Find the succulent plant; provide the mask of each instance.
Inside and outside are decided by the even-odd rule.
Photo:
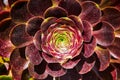
[[[68,80],[119,80],[120,78],[120,0],[1,0],[0,3],[0,79],[3,80]]]

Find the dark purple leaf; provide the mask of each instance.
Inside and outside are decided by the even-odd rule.
[[[47,9],[44,15],[46,17],[44,18],[53,17],[59,18],[62,17],[66,17],[67,15],[67,13],[63,8],[59,7],[51,7]]]
[[[38,16],[37,16],[35,17],[34,17],[28,20],[26,27],[26,29],[27,33],[31,36],[34,36],[36,32],[40,29],[41,24],[43,20],[44,19]]]
[[[18,24],[20,25],[16,25],[12,30],[10,35],[10,39],[13,44],[17,47],[23,47],[30,44],[31,42],[32,44],[32,37],[28,35],[25,31],[25,26],[26,28],[25,24]]]
[[[97,43],[103,46],[107,46],[111,45],[114,40],[115,36],[114,34],[114,30],[112,26],[108,23],[106,22],[102,22],[101,29],[93,32],[93,34],[95,37],[97,41]]]
[[[59,4],[59,6],[63,8],[67,11],[69,15],[74,15],[78,16],[79,15],[81,11],[81,7],[79,2],[76,0],[61,0]],[[77,9],[77,10],[76,11],[76,9]]]
[[[95,3],[91,1],[86,1],[84,2],[83,2],[81,6],[82,6],[82,11],[80,15],[80,17],[82,20],[86,20],[90,22],[92,24],[93,24],[99,21],[101,14],[100,8],[99,8],[98,4]]]
[[[33,1],[35,0],[29,0],[28,5],[28,9],[30,12],[31,13],[34,15],[41,15],[42,16],[46,9],[52,6],[52,0],[39,0]]]
[[[31,16],[27,9],[27,1],[18,1],[16,2],[15,2],[13,7],[11,9],[11,14],[10,14],[13,21],[17,23],[22,23],[27,21]]]

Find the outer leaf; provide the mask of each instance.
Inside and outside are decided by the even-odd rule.
[[[108,50],[107,49],[103,49],[99,47],[96,47],[95,51],[97,55],[100,62],[100,66],[99,70],[102,71],[103,71],[109,66],[110,62],[110,54]]]
[[[10,39],[13,44],[17,47],[23,47],[30,44],[31,42],[32,44],[32,37],[28,35],[25,31],[25,26],[26,28],[25,24],[18,24],[20,25],[16,25],[12,30],[10,35]]]
[[[108,23],[106,22],[102,22],[102,23],[101,27],[100,25],[101,29],[93,32],[93,34],[97,40],[97,43],[103,46],[107,46],[111,45],[114,40],[115,36],[114,34],[114,30],[112,26]]]
[[[35,0],[29,0],[28,5],[28,9],[30,12],[31,13],[34,15],[43,15],[43,14],[47,8],[51,7],[52,5],[52,0],[39,0],[33,1]]]
[[[78,16],[79,15],[81,11],[81,7],[79,2],[76,0],[61,0],[59,4],[59,6],[63,8],[67,11],[69,15],[77,15]],[[77,7],[77,11],[76,9]]]
[[[101,12],[99,6],[95,3],[91,1],[85,1],[87,2],[83,2],[82,5],[82,13],[81,11],[80,17],[82,20],[86,20],[90,22],[92,24],[93,24],[99,21],[101,14]]]

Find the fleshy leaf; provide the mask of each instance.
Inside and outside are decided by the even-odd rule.
[[[96,40],[93,36],[92,42],[91,40],[91,43],[84,43],[84,55],[83,53],[84,57],[86,57],[87,58],[91,56],[94,52],[96,45],[97,45]]]
[[[63,8],[59,7],[51,7],[47,9],[44,15],[46,17],[44,18],[53,17],[59,18],[62,17],[66,17],[67,15],[67,13]]]
[[[63,63],[62,67],[66,69],[71,69],[75,67],[80,60],[73,61],[71,60],[65,63]]]
[[[90,41],[92,37],[92,26],[89,22],[85,21],[83,21],[83,36],[84,42],[90,42]]]
[[[0,22],[0,55],[4,57],[10,57],[11,52],[13,51],[14,47],[10,40],[9,39],[9,35],[10,31],[12,28],[12,22],[10,18],[7,18],[3,20]]]
[[[17,1],[17,3],[16,1],[11,9],[11,14],[10,14],[13,21],[17,23],[22,23],[27,21],[32,15],[31,16],[27,9],[27,1]]]
[[[36,79],[45,79],[48,75],[45,69],[46,69],[46,62],[44,60],[40,63],[42,64],[36,65],[34,65],[30,63],[28,68],[30,75]]]
[[[110,65],[107,69],[101,72],[99,72],[99,73],[103,80],[113,80],[117,80],[117,76],[116,77],[117,73],[117,72],[114,66]],[[115,79],[115,78],[116,78],[116,79]]]
[[[42,55],[44,59],[47,63],[58,63],[59,60],[50,55],[48,55],[48,54],[43,52]]]
[[[72,69],[78,64],[81,59],[79,58],[81,58],[81,54],[77,55],[79,56],[74,57],[74,58],[67,61],[60,65],[64,68],[67,69]]]
[[[7,39],[10,32],[10,29],[14,27],[12,26],[15,24],[13,24],[11,19],[10,18],[6,18],[1,21],[0,22],[0,32],[3,32],[1,33],[0,33],[0,37],[3,38],[3,37],[6,38],[7,36]],[[6,36],[3,36],[4,35]]]
[[[109,66],[110,62],[110,54],[108,50],[106,49],[101,48],[97,46],[95,50],[95,51],[100,62],[100,66],[99,71],[103,71]]]
[[[93,67],[95,63],[95,61],[91,63],[84,62],[82,69],[79,71],[79,74],[84,74],[90,71]]]
[[[82,75],[82,80],[114,80],[115,78],[114,79],[112,74],[111,74],[114,70],[113,66],[110,65],[107,69],[103,71],[99,71],[95,68],[94,68],[89,72],[86,74]]]
[[[72,19],[75,24],[81,32],[82,34],[83,30],[83,26],[82,22],[80,18],[74,15],[70,15],[69,18]]]
[[[41,63],[42,62],[42,58],[40,54],[38,49],[35,49],[37,48],[33,45],[35,44],[31,44],[27,46],[25,52],[26,55],[32,64],[37,65]]]
[[[12,53],[10,57],[10,61],[11,65],[14,70],[24,70],[28,64],[28,61],[24,58],[21,57],[21,54],[24,54],[19,50],[23,48],[18,48],[20,49],[16,48]]]
[[[23,70],[27,68],[28,64],[28,61],[20,56],[22,55],[20,54],[24,54],[20,52],[20,49],[15,49],[11,55],[10,59],[10,63],[11,65],[13,78],[17,80],[20,80],[22,75]]]
[[[50,75],[54,77],[58,77],[63,76],[66,72],[67,71],[63,69],[59,63],[49,63],[46,68],[47,71],[49,75]]]
[[[81,60],[76,66],[76,68],[79,74],[84,74],[90,72],[88,71],[92,71],[90,70],[94,67],[95,63],[95,56],[94,55],[89,58],[83,59],[83,55]]]
[[[20,25],[16,25],[12,30],[10,35],[10,39],[13,44],[17,47],[23,47],[30,44],[32,41],[32,37],[28,35],[25,31],[25,26],[26,28],[25,24],[18,24]]]
[[[63,8],[67,11],[69,15],[74,15],[78,16],[79,15],[81,11],[81,7],[79,2],[76,0],[61,0],[59,4],[59,6]],[[76,9],[77,9],[77,10],[76,11]]]
[[[27,22],[26,29],[27,33],[32,36],[34,36],[34,35],[40,28],[41,24],[43,20],[44,19],[38,16],[37,16],[35,17],[34,17],[28,20],[30,21]]]
[[[42,16],[46,9],[52,6],[52,0],[39,0],[33,1],[35,0],[29,0],[28,4],[28,8],[31,14],[32,13],[34,15],[41,15]]]
[[[56,19],[55,17],[50,17],[48,18],[47,18],[42,22],[41,27],[41,31],[44,32],[49,28],[49,26],[55,23]]]
[[[116,58],[119,59],[120,59],[120,44],[119,46],[120,42],[120,38],[116,37],[113,43],[113,44],[108,47],[109,50],[111,55]]]
[[[106,8],[104,9],[103,10],[103,15],[102,20],[105,21],[109,22],[114,28],[116,30],[120,28],[120,11],[115,8]]]
[[[58,19],[55,21],[59,24],[65,25],[63,24],[70,25],[71,27],[74,26],[75,26],[75,24],[72,20],[72,19],[65,17],[63,17]]]
[[[107,46],[111,45],[114,40],[115,36],[114,34],[114,30],[112,26],[108,23],[106,22],[102,22],[101,29],[93,32],[93,34],[95,37],[97,41],[97,43],[103,46]]]
[[[6,40],[1,40],[0,38],[0,56],[5,57],[10,57],[11,54],[14,48],[14,47],[10,41],[8,40],[4,41]]]
[[[83,2],[81,6],[82,6],[82,11],[80,15],[80,17],[82,20],[86,20],[90,22],[92,24],[93,24],[99,21],[101,14],[100,8],[99,8],[98,4],[95,3],[91,1],[85,1],[87,2]]]
[[[33,42],[35,46],[38,50],[41,50],[41,42],[42,44],[41,39],[41,31],[40,30],[36,32],[34,38],[33,37]]]

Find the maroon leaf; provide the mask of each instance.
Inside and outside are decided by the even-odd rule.
[[[19,51],[21,50],[16,48],[12,53],[10,57],[10,61],[12,68],[14,68],[16,70],[24,70],[28,64],[28,61],[20,56],[22,55],[20,54],[23,54]]]
[[[66,70],[65,70],[61,67],[59,63],[49,63],[46,68],[47,71],[49,75],[50,75],[54,77],[59,77],[64,75],[65,73],[66,75]]]
[[[44,59],[47,63],[58,63],[59,60],[50,55],[48,55],[48,54],[43,52],[42,55]]]
[[[1,40],[0,38],[0,56],[4,57],[8,57],[9,58],[11,54],[14,49],[14,47],[9,40],[4,41],[6,40]]]
[[[91,43],[84,43],[84,55],[83,53],[84,57],[86,57],[87,58],[91,56],[94,52],[95,48],[97,44],[96,45],[96,40],[93,36],[92,42],[91,40]]]
[[[80,60],[79,58],[78,60],[73,61],[75,60],[70,60],[62,64],[62,67],[66,69],[72,69],[77,65]]]
[[[101,14],[101,12],[99,6],[95,3],[91,1],[86,1],[82,3],[82,11],[80,15],[80,17],[82,20],[86,20],[90,22],[92,24],[93,24],[99,21]]]
[[[0,37],[3,38],[4,37],[5,38],[6,36],[7,38],[10,32],[10,30],[13,26],[12,20],[9,18],[5,18],[7,19],[3,19],[0,23]],[[4,36],[3,37],[3,35],[4,35]]]
[[[76,68],[79,74],[84,74],[90,72],[88,71],[92,71],[90,70],[94,67],[95,63],[95,56],[94,55],[88,58],[83,58],[83,55],[81,60],[76,66]]]
[[[9,35],[10,31],[12,28],[12,22],[10,18],[7,18],[3,20],[0,22],[0,55],[4,57],[10,57],[11,52],[13,51],[14,47],[10,40],[9,39]]]
[[[64,24],[72,26],[75,26],[75,23],[72,21],[73,20],[67,17],[63,17],[58,19],[57,18],[56,23],[63,24],[64,26]]]
[[[103,11],[103,18],[102,19],[103,21],[107,21],[107,22],[111,23],[111,24],[114,28],[116,30],[120,28],[120,21],[119,23],[120,19],[120,11],[115,8],[105,8]]]
[[[35,0],[29,0],[28,4],[28,8],[31,14],[32,13],[34,15],[41,15],[42,16],[46,9],[52,6],[52,0],[39,0],[33,1]]]
[[[40,54],[38,49],[35,49],[37,48],[33,45],[35,44],[31,44],[27,46],[25,52],[25,53],[27,57],[30,61],[32,64],[37,65],[41,63],[42,62],[42,58]]]
[[[15,80],[21,80],[22,71],[19,70],[19,71],[12,68],[12,75],[14,79]]]
[[[90,41],[92,37],[92,26],[89,22],[85,21],[83,21],[83,36],[84,42],[90,42]]]
[[[79,15],[81,11],[81,7],[79,2],[76,0],[61,0],[59,4],[59,6],[63,8],[67,11],[69,15],[74,15],[78,16]],[[76,9],[77,9],[77,10],[76,11]]]
[[[16,80],[20,80],[21,78],[21,77],[23,70],[25,70],[28,65],[28,61],[21,57],[20,54],[22,54],[20,51],[20,49],[15,49],[12,54],[10,58],[10,61],[12,70],[13,78]]]
[[[111,45],[114,40],[114,36],[115,38],[114,34],[114,30],[112,26],[108,23],[106,22],[102,22],[101,29],[93,32],[93,34],[97,40],[97,43],[103,46],[107,46]]]
[[[110,65],[107,69],[101,72],[99,72],[99,73],[103,80],[117,80],[117,75],[116,77],[117,73],[117,72],[114,66]]]
[[[113,80],[117,80],[117,69],[114,69],[111,73]]]
[[[36,79],[45,79],[48,75],[45,69],[46,69],[46,62],[44,60],[38,65],[34,65],[30,63],[28,68],[30,75]]]
[[[49,26],[55,23],[56,19],[55,17],[49,17],[51,18],[47,18],[42,22],[41,27],[41,31],[44,32],[49,28]]]
[[[81,19],[74,15],[70,15],[69,18],[72,19],[75,24],[81,32],[82,34],[83,30],[83,25]]]
[[[44,19],[38,16],[37,16],[35,17],[34,17],[28,20],[30,21],[27,22],[26,29],[27,33],[32,36],[34,36],[36,32],[40,29],[41,24],[43,20]]]
[[[109,66],[110,62],[110,54],[108,50],[107,49],[103,49],[99,47],[96,47],[95,51],[97,55],[100,62],[100,66],[99,71],[103,71]]]
[[[11,14],[10,14],[13,21],[17,23],[22,23],[27,21],[31,16],[27,9],[27,1],[18,1],[16,2],[15,2],[13,7],[11,9]]]
[[[120,38],[116,37],[113,43],[113,44],[108,47],[109,50],[111,55],[116,58],[119,59],[120,59],[120,45],[119,47],[120,42]]]
[[[47,9],[44,15],[46,17],[44,18],[53,17],[59,18],[62,17],[66,17],[67,15],[67,13],[63,8],[59,7],[51,7]]]
[[[84,62],[84,63],[81,70],[80,69],[79,74],[84,74],[88,72],[94,67],[95,61],[91,63]]]
[[[35,46],[38,50],[41,50],[41,31],[40,30],[36,32],[34,38],[33,37],[33,42]]]
[[[116,79],[112,77],[114,76],[110,73],[112,72],[116,69],[114,67],[110,65],[106,70],[102,71],[98,71],[98,70],[94,68],[89,72],[86,74],[82,75],[82,77],[83,75],[82,80],[112,80]]]
[[[26,28],[25,24],[18,24],[20,25],[16,25],[12,30],[10,35],[10,39],[13,44],[17,47],[23,47],[30,44],[31,42],[32,44],[32,37],[28,35],[25,31],[25,26]]]

